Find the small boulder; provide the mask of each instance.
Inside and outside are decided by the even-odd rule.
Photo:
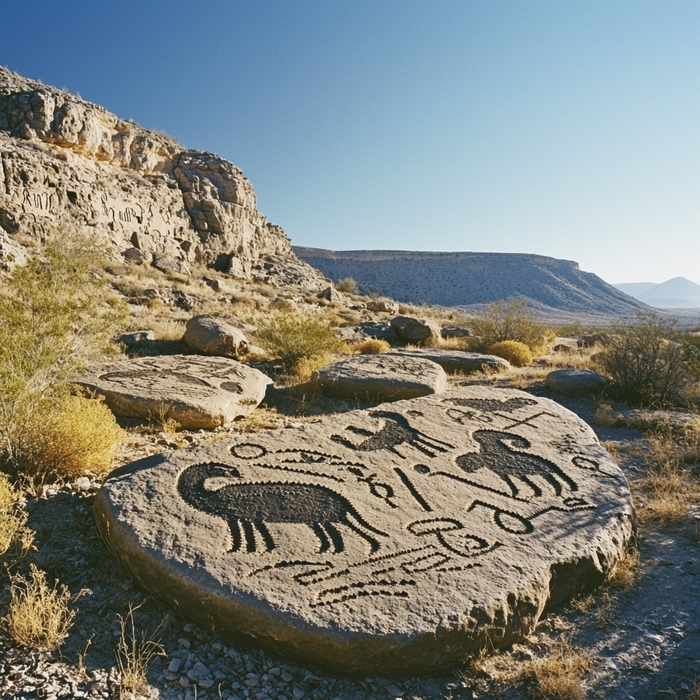
[[[226,291],[225,287],[221,281],[215,278],[210,278],[205,276],[201,279],[203,283],[217,293],[222,293]]]
[[[601,375],[594,371],[583,369],[561,369],[550,372],[545,379],[545,383],[548,387],[557,392],[570,397],[582,397],[595,395],[604,389],[606,385],[606,381]]]
[[[183,341],[196,352],[208,355],[214,355],[226,357],[237,357],[244,354],[248,351],[248,341],[244,333],[224,320],[205,315],[196,315],[187,322]]]
[[[191,272],[188,266],[183,261],[177,260],[164,256],[155,256],[153,262],[153,267],[161,271],[166,272],[168,271],[173,272],[187,276],[191,276]]]
[[[141,264],[149,260],[149,255],[138,248],[132,247],[125,250],[122,254],[125,259],[136,264]]]
[[[398,316],[390,320],[391,326],[402,341],[410,343],[424,343],[427,341],[438,341],[441,337],[441,331],[439,326],[435,321],[404,316]]]
[[[579,341],[573,338],[560,337],[556,337],[552,348],[554,352],[569,353],[577,352],[579,348]]]
[[[414,398],[444,392],[447,386],[447,380],[444,370],[436,363],[420,358],[382,355],[358,355],[318,370],[314,374],[311,380],[318,383],[322,392],[329,396],[352,398],[368,396],[379,397],[386,400],[397,400]]]
[[[333,302],[346,303],[346,298],[332,286],[329,286],[317,294],[318,298]]]
[[[444,326],[441,330],[442,337],[445,339],[472,337],[473,333],[470,329],[461,327],[453,326]]]
[[[382,298],[378,299],[374,299],[367,302],[366,307],[369,311],[382,312],[397,314],[399,311],[399,304],[391,299]]]
[[[298,306],[293,300],[280,296],[278,296],[270,302],[269,308],[278,311],[294,311],[298,310]]]
[[[117,343],[122,343],[129,348],[137,346],[147,341],[151,341],[155,340],[155,332],[152,330],[142,330],[121,334],[116,339]]]
[[[400,339],[391,325],[385,323],[369,322],[362,322],[356,329],[371,338],[385,340],[391,344],[395,345],[400,343]]]

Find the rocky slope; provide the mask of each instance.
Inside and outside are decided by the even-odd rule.
[[[279,283],[323,284],[323,277],[294,256],[288,237],[257,210],[254,189],[237,166],[214,154],[187,149],[165,134],[146,130],[72,94],[26,79],[0,66],[0,264],[18,256],[17,243],[24,233],[39,240],[62,226],[88,226],[113,244],[115,253],[134,247],[148,255],[165,255],[182,261],[211,265],[242,278],[274,279]]]
[[[594,274],[581,271],[577,263],[539,255],[461,252],[363,251],[335,251],[295,246],[293,252],[334,280],[351,277],[366,291],[375,290],[403,302],[422,303],[468,307],[521,297],[533,308],[544,313],[564,312],[594,316],[633,316],[635,309],[646,309],[646,305],[623,293]]]

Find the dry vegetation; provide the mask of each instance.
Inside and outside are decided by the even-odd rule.
[[[39,650],[49,648],[59,643],[64,639],[73,623],[76,612],[70,609],[71,595],[67,588],[56,583],[51,587],[47,584],[46,574],[31,563],[29,573],[26,577],[19,573],[10,577],[10,588],[11,600],[8,611],[1,623],[4,630],[21,646]]]

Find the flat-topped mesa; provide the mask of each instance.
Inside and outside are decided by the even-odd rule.
[[[111,241],[117,253],[134,246],[146,253],[172,256],[185,261],[210,265],[244,278],[271,277],[277,267],[293,264],[294,274],[283,274],[282,284],[294,281],[316,287],[323,284],[323,275],[297,259],[283,230],[270,222],[257,210],[254,188],[236,165],[214,154],[186,149],[168,135],[142,128],[72,94],[22,77],[0,66],[0,184],[0,235],[16,236],[20,232],[39,239],[65,224],[88,226]]]

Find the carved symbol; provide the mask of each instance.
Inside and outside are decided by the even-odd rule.
[[[348,471],[358,477],[356,481],[368,484],[370,491],[372,495],[385,501],[389,507],[394,508],[399,507],[391,500],[395,494],[392,486],[375,480],[377,477],[377,473],[364,476],[362,468],[354,467],[349,467]]]
[[[419,492],[402,469],[396,467],[394,470],[413,497],[417,501],[421,508],[427,512],[432,512],[432,508]],[[425,465],[416,465],[414,468],[420,473],[426,473],[421,470],[421,467],[429,471],[429,468],[425,467]]]
[[[464,410],[456,408],[451,408],[446,411],[447,416],[456,422],[464,425],[472,421],[476,421],[484,423],[492,423],[493,419],[490,415],[484,414],[471,410]]]
[[[433,438],[410,426],[406,418],[399,413],[388,411],[372,411],[369,416],[385,419],[385,423],[380,430],[376,433],[352,426],[348,426],[346,430],[365,437],[364,441],[357,445],[339,435],[331,435],[330,439],[351,449],[359,451],[377,451],[383,449],[389,450],[404,460],[405,456],[399,453],[395,447],[404,444],[408,444],[430,457],[435,457],[437,452],[445,452],[454,446],[446,442]]]
[[[562,485],[568,486],[572,492],[579,490],[576,482],[554,463],[542,457],[517,450],[513,447],[527,449],[531,447],[531,443],[520,435],[498,431],[480,430],[474,432],[473,437],[480,447],[479,452],[465,454],[457,457],[456,463],[464,472],[473,473],[482,468],[486,468],[495,473],[508,487],[513,498],[521,497],[521,488],[512,478],[516,477],[527,484],[538,498],[542,494],[542,488],[531,478],[538,475],[551,485],[557,496],[562,495]]]
[[[271,551],[276,546],[265,524],[274,523],[307,524],[320,540],[319,554],[331,549],[335,554],[344,551],[344,541],[335,524],[343,524],[369,543],[372,553],[379,549],[379,543],[370,533],[386,537],[387,535],[368,524],[346,498],[326,487],[314,484],[292,483],[230,483],[216,490],[207,489],[204,482],[217,477],[240,478],[240,473],[235,467],[214,463],[206,463],[189,466],[180,475],[177,485],[178,492],[185,501],[198,510],[220,517],[227,522],[232,536],[232,552],[241,551],[244,535],[246,552],[257,552],[255,532],[262,538],[266,551]]]
[[[454,405],[471,407],[485,413],[492,412],[499,410],[508,413],[510,413],[526,406],[534,405],[538,402],[534,399],[522,398],[512,398],[501,401],[496,399],[460,398],[451,398],[446,400]]]
[[[503,530],[512,534],[530,534],[535,530],[529,519],[518,514],[481,501],[474,501],[467,510],[468,513],[478,506],[484,507],[493,511],[493,518],[496,525]]]
[[[555,417],[557,417],[550,413],[543,411],[535,414],[524,419],[518,421],[514,421],[510,424],[504,427],[504,430],[511,429],[518,426],[523,425],[528,425],[537,418],[545,415]],[[497,412],[495,415],[499,415]],[[504,416],[498,416],[501,417],[506,417]]]
[[[420,537],[431,535],[435,535],[440,544],[450,551],[462,557],[470,557],[479,556],[500,546],[498,542],[490,544],[483,538],[470,534],[459,532],[458,538],[448,537],[446,533],[454,533],[464,529],[464,525],[456,519],[450,518],[434,518],[412,522],[406,528],[413,534]]]

